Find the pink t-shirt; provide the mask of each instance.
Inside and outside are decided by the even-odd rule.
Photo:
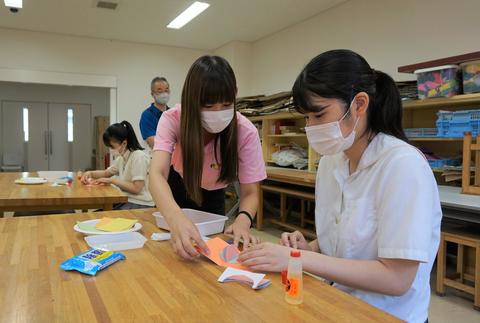
[[[238,138],[238,158],[239,172],[238,176],[240,184],[255,183],[264,180],[266,176],[265,164],[263,158],[262,149],[258,132],[254,125],[245,117],[237,112]],[[181,152],[181,148],[178,143],[180,139],[180,123],[181,109],[179,104],[163,113],[158,124],[155,139],[154,150],[159,150],[168,152],[172,154],[171,162],[175,170],[183,177],[183,166]],[[215,167],[214,148],[214,140],[212,140],[204,146],[204,161],[201,187],[207,190],[215,190],[227,187],[228,183],[217,182],[220,175],[220,169]],[[220,154],[220,146],[218,143],[217,154]],[[221,160],[219,155],[217,160]]]

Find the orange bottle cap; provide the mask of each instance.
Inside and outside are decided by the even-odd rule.
[[[290,256],[293,257],[300,257],[301,254],[299,250],[293,250],[290,252]]]

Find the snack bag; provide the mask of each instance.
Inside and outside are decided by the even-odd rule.
[[[92,249],[71,258],[63,262],[60,266],[60,268],[67,271],[71,270],[75,270],[86,274],[94,276],[99,271],[107,267],[120,260],[127,259],[124,255],[120,253],[101,249],[93,249]]]

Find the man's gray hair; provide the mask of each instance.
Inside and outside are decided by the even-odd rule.
[[[156,77],[152,79],[151,84],[151,90],[153,93],[155,83],[161,81],[167,83],[169,86],[169,83],[165,77]]]

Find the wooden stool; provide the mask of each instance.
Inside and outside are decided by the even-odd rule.
[[[480,134],[477,135],[475,144],[472,141],[472,136],[470,132],[465,132],[464,136],[463,145],[463,154],[462,177],[462,193],[469,194],[480,195]],[[471,172],[472,156],[475,160],[474,181],[473,185],[471,182]]]
[[[480,236],[458,231],[442,231],[441,236],[437,260],[437,278],[436,291],[439,296],[445,296],[445,286],[448,286],[470,294],[474,296],[474,307],[476,310],[480,310]],[[446,272],[446,251],[447,241],[458,245],[456,272],[454,275],[447,277]],[[475,262],[473,272],[473,274],[465,272],[465,246],[473,248],[475,255]],[[471,286],[464,283],[466,281],[474,282],[474,287]]]

